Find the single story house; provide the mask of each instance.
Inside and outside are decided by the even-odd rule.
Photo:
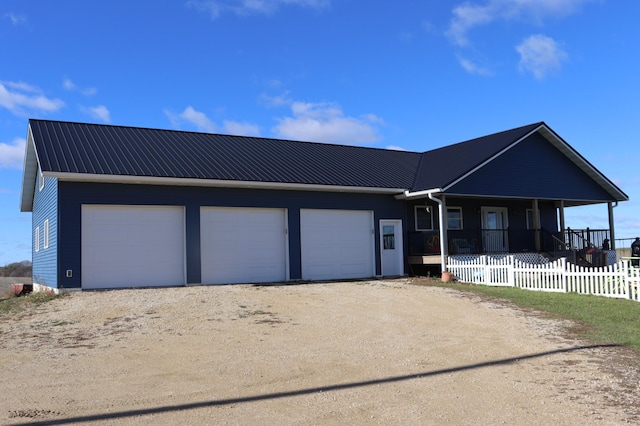
[[[412,152],[274,139],[31,119],[28,126],[20,211],[33,213],[33,285],[67,290],[345,279],[405,275],[413,265],[434,263],[446,269],[447,255],[458,253],[527,252],[550,253],[564,244],[569,248],[576,233],[593,245],[606,238],[614,243],[613,206],[629,197],[543,122],[536,123],[425,152]],[[564,208],[592,204],[606,204],[611,228],[597,233],[565,229]]]

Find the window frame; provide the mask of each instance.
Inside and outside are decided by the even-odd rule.
[[[35,252],[39,252],[40,250],[40,228],[38,225],[35,229],[34,236]]]
[[[462,207],[450,206],[446,206],[447,212],[447,229],[456,230],[462,230],[464,229]],[[459,212],[459,220],[460,226],[458,227],[450,227],[449,224],[449,217],[448,215],[450,210],[455,210]]]
[[[48,249],[49,247],[49,219],[44,220],[43,231],[43,249]]]
[[[526,211],[526,229],[529,230],[534,230],[533,209],[527,208]],[[538,209],[538,221],[541,226],[541,224],[540,209],[539,211]]]
[[[415,230],[418,231],[432,231],[436,228],[434,228],[433,213],[432,209],[433,210],[431,206],[423,205],[415,205],[414,208],[414,222]],[[428,212],[430,219],[430,228],[420,228],[419,226],[418,215],[418,209],[423,209],[427,212]]]

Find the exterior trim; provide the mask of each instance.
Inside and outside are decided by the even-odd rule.
[[[291,190],[304,191],[347,192],[369,193],[376,194],[397,194],[407,190],[403,188],[356,187],[346,186],[338,186],[315,184],[306,184],[271,182],[260,182],[204,179],[188,178],[174,178],[145,176],[111,175],[90,174],[78,173],[44,172],[45,177],[54,177],[64,181],[131,184],[158,185],[196,186],[211,187],[242,188]]]

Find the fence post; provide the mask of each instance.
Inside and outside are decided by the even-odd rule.
[[[488,285],[490,285],[491,281],[490,276],[490,271],[488,265],[488,260],[487,255],[483,255],[482,257],[483,267],[483,284]]]
[[[510,254],[509,259],[509,263],[507,269],[507,276],[508,282],[510,286],[514,287],[516,286],[515,277],[515,256]]]
[[[559,259],[560,260],[561,276],[561,285],[564,292],[566,293],[568,292],[567,285],[567,272],[566,267],[567,259],[564,257]]]

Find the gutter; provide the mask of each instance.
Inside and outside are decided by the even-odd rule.
[[[440,254],[441,252],[441,271],[444,272],[447,270],[447,264],[446,260],[448,254],[446,250],[447,245],[446,242],[446,227],[444,202],[440,199],[434,196],[434,194],[442,193],[442,188],[434,188],[432,189],[413,192],[406,190],[401,194],[395,196],[396,199],[403,200],[427,197],[438,204],[439,225]]]

